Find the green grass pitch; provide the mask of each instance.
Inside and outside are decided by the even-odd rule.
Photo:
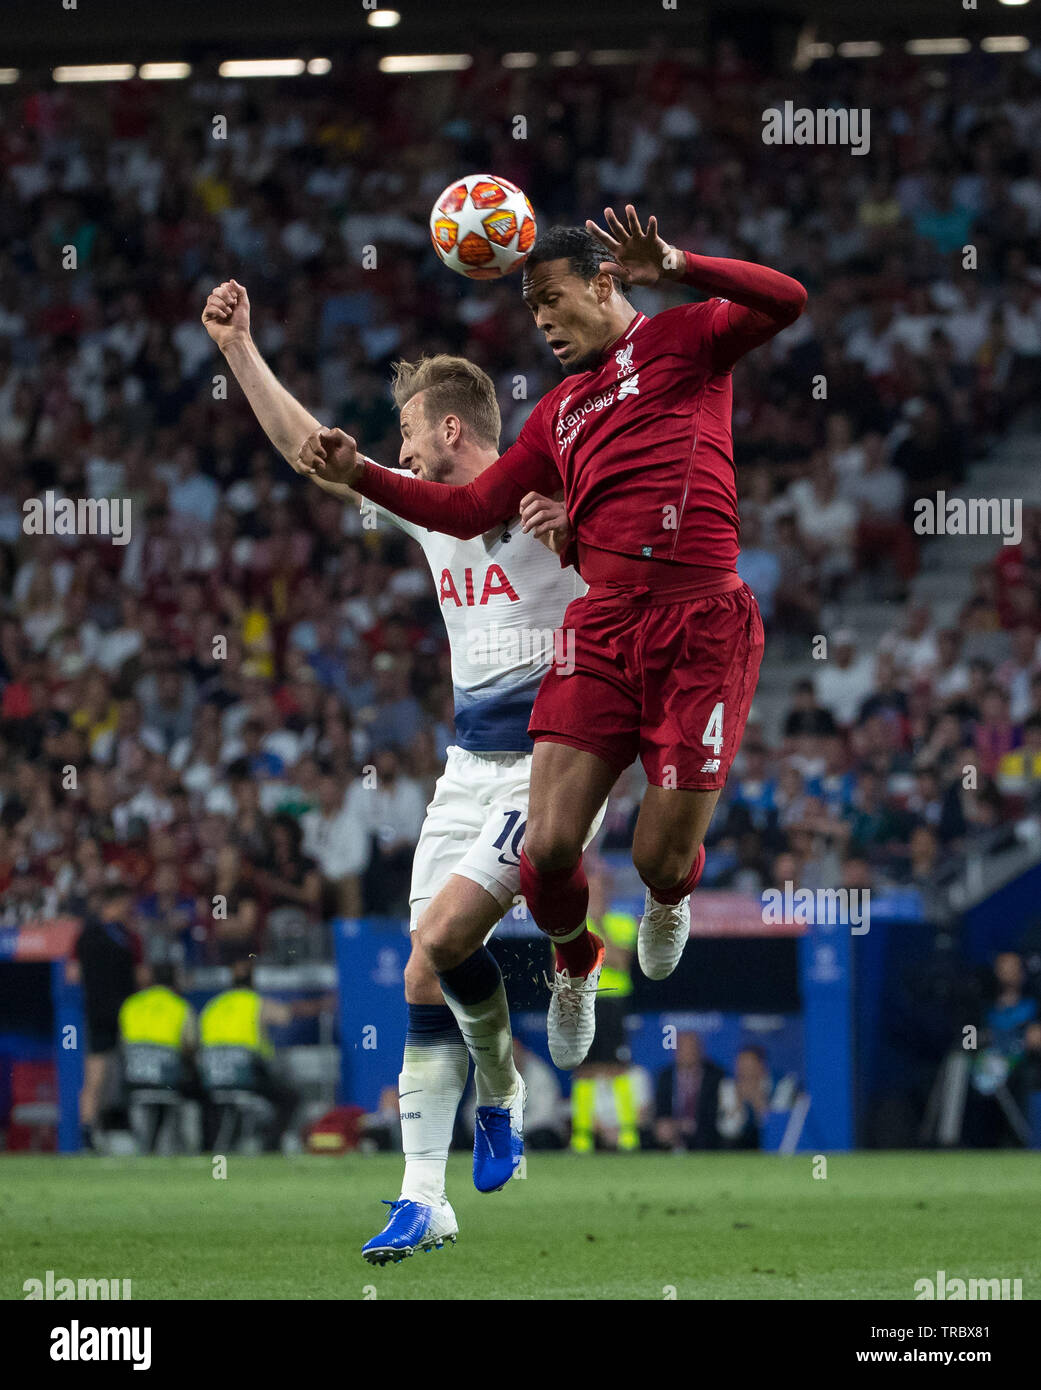
[[[226,1179],[214,1179],[210,1159],[0,1157],[0,1298],[19,1299],[28,1278],[131,1278],[133,1299],[648,1299],[913,1299],[915,1279],[937,1276],[1022,1278],[1024,1300],[1041,1292],[1041,1197],[1036,1154],[963,1152],[830,1155],[825,1178],[814,1178],[812,1155],[530,1155],[526,1175],[499,1194],[479,1195],[471,1186],[468,1156],[452,1155],[448,1190],[460,1223],[459,1244],[378,1269],[362,1261],[359,1247],[383,1225],[380,1198],[397,1196],[401,1160],[394,1156],[332,1158],[228,1157]]]

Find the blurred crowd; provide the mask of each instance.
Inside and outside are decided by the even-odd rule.
[[[1004,547],[980,570],[955,626],[940,626],[927,603],[912,602],[903,607],[893,629],[870,647],[845,628],[832,633],[816,674],[794,683],[779,746],[771,748],[761,729],[750,725],[710,833],[716,884],[754,890],[788,881],[802,887],[878,888],[908,886],[921,890],[926,898],[957,871],[965,852],[989,853],[1041,832],[1041,512],[1026,510],[1022,544]]]
[[[588,1146],[576,1144],[574,1091],[570,1100],[562,1096],[559,1075],[540,1055],[514,1039],[514,1060],[525,1082],[525,1148],[531,1150],[570,1148],[571,1152],[664,1150],[675,1152],[777,1148],[800,1091],[794,1073],[773,1075],[765,1048],[750,1043],[735,1053],[732,1073],[712,1059],[697,1031],[678,1032],[673,1060],[655,1070],[629,1061],[620,1069],[633,1094],[629,1143],[612,1090],[612,1076],[600,1075],[595,1079],[589,1124]],[[399,1094],[395,1085],[389,1085],[382,1091],[378,1110],[364,1117],[361,1126],[363,1150],[400,1148]],[[462,1150],[471,1148],[475,1100],[469,1091],[459,1111],[453,1145]]]
[[[334,912],[402,912],[422,813],[453,732],[450,668],[436,600],[419,549],[386,525],[366,531],[356,513],[295,477],[266,443],[198,318],[211,286],[233,276],[249,289],[255,338],[281,380],[319,419],[344,427],[385,462],[398,454],[396,415],[386,387],[392,361],[442,350],[466,354],[495,378],[509,442],[555,376],[513,281],[473,286],[444,270],[431,251],[426,219],[435,196],[461,171],[487,167],[520,183],[544,224],[580,221],[613,201],[657,212],[666,238],[696,251],[762,260],[800,278],[811,294],[803,319],[736,369],[734,431],[744,522],[742,571],[757,593],[772,639],[807,646],[826,605],[859,584],[878,597],[902,600],[919,564],[912,499],[952,485],[1041,386],[1041,75],[1032,55],[837,65],[764,74],[724,43],[700,66],[651,41],[639,65],[505,68],[484,49],[467,72],[407,78],[381,74],[365,49],[328,77],[278,83],[198,81],[0,90],[0,882],[5,921],[84,910],[112,877],[129,886],[151,958],[225,963],[245,954],[324,948],[323,924]],[[716,881],[755,887],[771,881],[927,882],[943,855],[1000,824],[1041,773],[1041,531],[1031,516],[1022,539],[981,569],[959,627],[940,630],[926,607],[899,608],[890,641],[869,652],[851,632],[835,635],[817,680],[794,691],[780,747],[752,726],[714,829]],[[836,102],[872,109],[870,162],[842,147],[764,146],[760,112],[791,98],[810,108]],[[132,540],[24,534],[23,502],[50,489],[58,495],[131,498]],[[628,778],[610,812],[608,843],[626,845],[638,786]],[[995,659],[964,659],[961,643],[972,632],[996,636]],[[648,313],[675,301],[673,290],[633,296]]]

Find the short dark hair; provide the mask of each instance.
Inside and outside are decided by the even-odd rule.
[[[525,274],[538,264],[563,259],[567,260],[571,271],[586,281],[590,281],[599,273],[601,262],[609,257],[608,249],[582,226],[558,226],[549,229],[538,237],[525,262],[524,268]],[[620,279],[613,277],[616,288],[621,288]]]

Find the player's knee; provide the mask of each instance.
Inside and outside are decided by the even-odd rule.
[[[436,972],[428,956],[414,939],[412,951],[404,968],[404,982],[406,1002],[412,1004],[430,1004],[440,1002],[442,997]]]
[[[421,917],[417,927],[417,934],[420,944],[434,974],[451,969],[460,964],[473,951],[461,937],[452,918],[432,907]]]
[[[690,872],[695,855],[686,850],[667,845],[640,847],[634,845],[633,862],[642,879],[658,888],[667,889],[681,883]]]
[[[570,828],[536,820],[529,819],[524,838],[524,853],[534,868],[543,872],[565,869],[577,862],[582,852],[582,843]]]

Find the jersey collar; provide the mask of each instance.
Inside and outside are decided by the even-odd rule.
[[[602,367],[609,361],[611,354],[621,348],[647,320],[647,316],[638,311],[631,323],[624,331],[608,344],[603,353],[600,365]]]

